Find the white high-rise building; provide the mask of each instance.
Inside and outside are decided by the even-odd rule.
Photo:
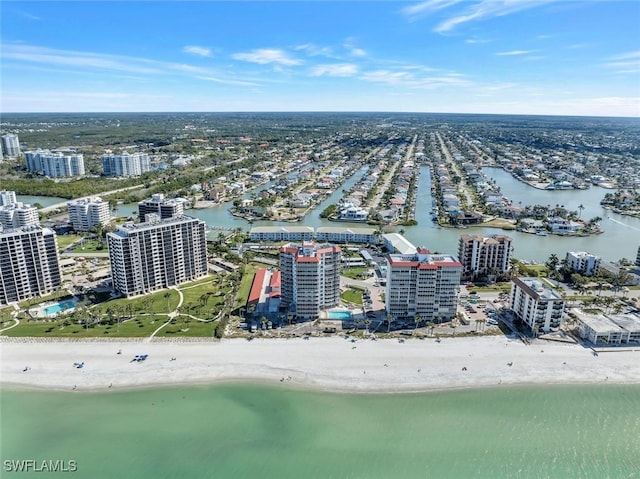
[[[558,328],[562,324],[564,312],[564,301],[560,294],[547,287],[537,278],[522,277],[522,278],[513,278],[510,296],[510,307],[518,318],[524,322],[535,333],[542,331],[547,332],[554,328]]]
[[[387,254],[388,265],[387,271],[386,302],[387,314],[391,314],[395,318],[414,318],[418,314],[422,320],[438,322],[449,321],[455,318],[462,266],[455,256],[443,254],[432,254],[424,248],[417,248],[416,253],[408,254]]]
[[[144,200],[138,203],[138,207],[139,217],[141,221],[145,221],[146,215],[151,214],[158,214],[162,220],[176,216],[184,215],[184,201],[176,199],[166,199],[163,194],[154,194],[151,199]]]
[[[13,191],[4,190],[0,191],[0,206],[9,206],[15,204],[17,201],[16,196],[14,191]]]
[[[0,303],[8,303],[22,301],[29,298],[51,293],[61,285],[61,276],[58,252],[55,233],[50,229],[37,226],[27,226],[22,228],[0,231]]]
[[[119,155],[111,154],[106,154],[102,156],[103,171],[105,176],[128,177],[132,177],[139,176],[151,170],[150,161],[149,157],[147,153],[136,153],[130,154],[125,152]]]
[[[85,170],[83,155],[75,153],[52,152],[48,150],[25,151],[26,165],[28,170],[34,172],[42,174],[48,177],[65,177],[84,176]]]
[[[566,252],[566,258],[567,268],[574,272],[589,276],[597,275],[599,271],[601,260],[601,258],[587,252]]]
[[[136,224],[126,224],[115,231],[107,234],[113,286],[115,290],[128,297],[147,293],[197,279],[207,274],[206,239],[204,221],[184,215],[163,220],[150,218],[147,222]]]
[[[471,278],[477,275],[490,274],[492,273],[497,274],[504,273],[509,270],[512,248],[512,240],[509,236],[501,235],[486,236],[465,234],[459,238],[458,258],[463,267],[463,277],[467,278]]]
[[[69,221],[72,225],[75,231],[90,231],[92,227],[99,224],[106,225],[110,222],[110,216],[109,203],[98,197],[75,200],[67,203],[69,216]]]
[[[330,308],[338,305],[340,300],[340,263],[341,251],[338,246],[328,244],[316,245],[311,242],[304,242],[300,244],[291,243],[280,248],[279,261],[281,276],[281,305],[287,307],[290,313],[301,319],[317,319],[320,310]]]
[[[26,205],[20,202],[17,202],[10,205],[4,206],[0,206],[0,227],[6,229],[19,228],[25,226],[39,226],[39,217],[37,208],[30,205]]]
[[[4,156],[11,157],[16,157],[20,155],[20,150],[19,139],[17,135],[13,134],[7,134],[2,136],[2,152]]]

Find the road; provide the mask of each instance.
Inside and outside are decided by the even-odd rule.
[[[413,157],[413,152],[417,138],[417,135],[414,135],[413,139],[407,150],[403,160],[396,161],[392,166],[391,170],[387,174],[384,181],[383,185],[377,188],[377,192],[370,205],[370,209],[373,211],[377,209],[380,201],[383,195],[389,187],[389,185],[401,163],[403,163]]]
[[[452,166],[450,167],[454,172],[460,179],[459,192],[461,188],[463,194],[465,195],[466,201],[468,208],[473,209],[474,205],[474,200],[472,195],[469,190],[469,186],[466,184],[465,177],[461,172],[457,163],[452,156],[445,142],[440,134],[440,132],[436,132],[436,137],[438,138],[442,151],[446,158],[447,163]]]

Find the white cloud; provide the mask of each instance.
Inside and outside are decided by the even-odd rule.
[[[611,56],[608,61],[603,64],[606,68],[616,70],[616,73],[628,74],[629,73],[637,73],[640,69],[640,50]]]
[[[199,56],[206,57],[211,57],[212,53],[211,49],[205,47],[199,46],[190,45],[183,48],[183,52]]]
[[[162,72],[157,63],[142,59],[68,50],[63,50],[20,44],[2,44],[2,55],[4,60],[9,59],[33,63],[84,68],[121,71],[133,73],[154,74]]]
[[[293,48],[298,51],[303,51],[310,56],[320,56],[331,57],[333,56],[333,52],[331,47],[322,47],[311,43],[299,45]]]
[[[441,10],[458,3],[463,0],[428,0],[423,2],[403,8],[401,11],[403,14],[409,17],[413,17],[423,15],[440,10]]]
[[[453,0],[429,0],[401,9],[402,13],[411,19],[431,13],[447,9],[451,12],[450,16],[436,26],[435,31],[441,33],[450,31],[463,24],[474,21],[479,21],[490,18],[508,15],[524,10],[541,6],[552,2],[555,0],[475,0],[471,1]]]
[[[122,73],[142,75],[143,76],[176,75],[192,77],[209,77],[240,85],[247,80],[239,79],[236,74],[231,78],[223,78],[227,76],[211,68],[207,68],[181,63],[165,62],[143,58],[68,50],[64,50],[21,44],[3,43],[0,47],[2,51],[3,67],[7,64],[6,59],[14,60],[13,64],[22,67],[44,66],[58,68],[63,67],[67,70],[76,69],[76,74],[83,73],[96,73],[122,76]],[[248,84],[253,85],[253,81],[247,81]]]
[[[426,77],[417,76],[410,72],[404,71],[378,70],[372,70],[364,73],[360,78],[366,81],[419,89],[431,89],[454,86],[459,87],[471,86],[471,82],[464,77],[464,75],[457,73],[453,73],[437,76],[424,76]]]
[[[247,81],[228,79],[213,77],[201,76],[195,77],[201,80],[208,81],[221,84],[235,85],[242,86],[250,86],[254,87],[261,86],[257,83]]]
[[[325,64],[317,65],[311,68],[310,72],[312,76],[324,76],[345,77],[349,77],[355,75],[358,71],[358,66],[354,64],[344,63],[339,64]]]
[[[632,52],[630,52],[613,56],[613,57],[610,58],[613,60],[621,60],[636,59],[640,59],[640,50]]]
[[[470,44],[478,44],[487,43],[491,42],[491,40],[470,38],[472,39],[469,39],[465,40],[465,43]]]
[[[289,66],[298,65],[302,63],[300,60],[289,57],[283,50],[275,49],[255,49],[254,51],[232,54],[232,58],[253,63],[262,64],[270,64],[272,63]]]
[[[348,52],[351,56],[358,57],[362,57],[367,55],[367,52],[363,49],[359,48],[354,45],[354,38],[349,37],[351,38],[348,38],[344,41],[343,46]]]
[[[360,77],[364,80],[374,82],[392,84],[398,84],[405,81],[410,80],[413,76],[408,72],[394,72],[387,70],[375,70],[373,71],[366,72]]]
[[[495,54],[498,56],[514,56],[525,55],[533,52],[533,50],[511,50],[513,51],[499,52]]]

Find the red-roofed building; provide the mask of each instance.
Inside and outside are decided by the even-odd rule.
[[[281,297],[281,271],[274,271],[271,276],[269,287],[269,297]]]
[[[284,245],[280,250],[281,294],[281,306],[287,307],[290,313],[301,319],[316,319],[319,315],[320,310],[339,305],[340,295],[340,261],[341,251],[339,247],[331,244],[324,244],[316,247],[314,243],[305,242],[301,245],[293,244]]]
[[[264,286],[265,278],[267,273],[267,269],[261,268],[256,271],[252,284],[250,292],[247,303],[247,310],[253,309],[255,310],[260,302],[260,299],[264,290]]]
[[[419,315],[423,320],[440,322],[452,320],[456,313],[457,297],[462,269],[461,263],[454,256],[439,254],[431,254],[426,248],[417,248],[415,254],[391,254],[387,255],[389,266],[387,270],[386,305],[387,313],[399,318],[411,318]]]

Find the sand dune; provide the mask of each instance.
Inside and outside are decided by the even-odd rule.
[[[345,338],[288,339],[225,340],[218,342],[22,342],[6,341],[1,343],[0,383],[4,387],[86,391],[98,391],[171,385],[205,384],[227,381],[265,382],[326,390],[352,392],[401,392],[523,384],[614,383],[640,383],[640,349],[600,353],[596,357],[591,350],[578,345],[537,341],[530,345],[503,337],[449,338],[441,341],[409,339],[402,343],[397,340],[360,340],[354,343]],[[144,362],[131,362],[136,354],[149,354]],[[74,367],[74,363],[84,362],[83,368]]]

